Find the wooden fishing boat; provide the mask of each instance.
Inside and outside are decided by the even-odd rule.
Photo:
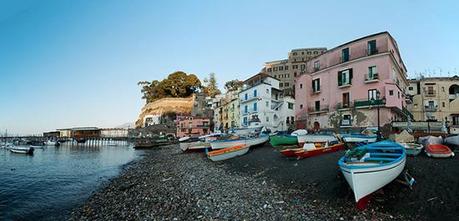
[[[422,144],[412,143],[399,143],[405,148],[406,152],[406,155],[411,156],[415,156],[419,155],[419,154],[422,150],[423,149],[423,145]]]
[[[249,148],[250,147],[244,144],[240,144],[234,146],[217,150],[214,150],[207,153],[208,158],[213,161],[220,161],[229,159],[246,154],[248,152]]]
[[[348,150],[344,156],[337,162],[347,182],[350,186],[354,193],[355,200],[359,205],[359,201],[370,194],[383,187],[395,179],[404,169],[406,161],[406,153],[404,147],[397,143],[389,141],[382,141],[357,147],[352,150]]]
[[[33,155],[34,149],[33,147],[13,147],[9,149],[12,153],[22,154]]]
[[[443,142],[443,138],[441,136],[435,137],[437,136],[432,136],[428,135],[430,136],[426,136],[420,137],[418,139],[418,143],[422,144],[426,149],[428,145],[433,144],[442,144]]]
[[[307,135],[301,135],[297,137],[298,141],[298,144],[301,146],[306,143],[317,143],[334,142],[338,143],[338,140],[336,136],[327,134],[309,134]]]
[[[454,152],[452,152],[450,148],[444,145],[440,144],[430,144],[426,147],[425,151],[427,155],[427,156],[435,158],[445,158],[452,157],[454,156]]]
[[[450,145],[455,147],[459,147],[459,135],[457,134],[453,134],[455,135],[450,135],[444,139],[445,144]]]
[[[186,139],[183,138],[179,139],[179,144],[182,151],[186,151],[201,150],[211,147],[209,142],[202,141],[200,138],[195,138],[185,137]]]
[[[296,156],[300,159],[304,158],[311,157],[327,153],[335,152],[340,150],[344,150],[346,146],[342,143],[334,142],[323,142],[321,143],[305,143],[302,149],[295,152],[295,156]]]
[[[349,143],[371,143],[376,142],[377,138],[377,135],[371,134],[367,134],[369,135],[363,134],[354,133],[352,134],[341,134],[341,138],[342,138],[344,142]]]
[[[293,146],[297,148],[289,148],[281,150],[280,153],[286,157],[296,157],[296,154],[294,154],[298,151],[300,151],[304,148],[298,148],[297,145]]]
[[[292,145],[294,145],[298,144],[298,136],[288,135],[275,135],[270,137],[270,144],[273,146]]]
[[[261,135],[253,137],[242,137],[230,139],[220,140],[215,140],[210,142],[211,148],[215,150],[217,149],[221,149],[230,147],[243,144],[248,146],[248,147],[260,145],[267,142],[269,140],[269,136],[264,134],[261,134]]]

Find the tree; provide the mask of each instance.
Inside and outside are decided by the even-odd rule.
[[[146,99],[147,103],[166,97],[186,97],[190,96],[201,88],[201,83],[197,76],[193,74],[188,75],[184,72],[178,71],[171,74],[169,74],[167,78],[161,81],[155,80],[151,82],[145,81],[141,81],[137,84],[142,87],[141,91],[143,95],[141,99]]]
[[[204,81],[205,85],[203,89],[203,91],[207,96],[214,97],[219,94],[221,94],[221,92],[218,88],[217,81],[215,75],[215,73],[210,73],[209,76],[209,78],[205,78]]]
[[[228,91],[234,91],[242,87],[244,83],[243,81],[236,79],[234,80],[232,80],[225,83],[225,89]]]

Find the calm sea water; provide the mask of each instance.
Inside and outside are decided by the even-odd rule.
[[[142,153],[127,145],[109,146],[100,146],[96,147],[62,145],[61,147],[47,147],[43,149],[36,149],[33,156],[10,153],[9,150],[0,149],[0,220],[61,220],[67,218],[72,209],[82,204],[92,193],[103,185],[108,179],[118,175],[124,165],[137,157]]]

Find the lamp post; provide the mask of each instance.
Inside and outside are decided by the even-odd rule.
[[[374,97],[371,98],[371,102],[374,106],[376,103],[377,111],[377,129],[378,127],[377,134],[377,141],[379,141],[381,140],[380,125],[380,105],[375,101],[379,100],[380,95],[380,91],[378,89],[376,92],[376,98]]]

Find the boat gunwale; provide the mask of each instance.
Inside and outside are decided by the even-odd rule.
[[[341,168],[350,169],[348,170],[363,169],[367,169],[381,167],[388,166],[394,164],[396,164],[403,160],[406,156],[406,152],[405,148],[401,145],[397,143],[394,142],[395,145],[399,147],[400,148],[394,149],[396,148],[392,148],[390,149],[397,150],[401,150],[402,152],[398,158],[394,158],[394,160],[392,161],[387,162],[383,163],[379,163],[376,165],[365,165],[365,163],[359,164],[349,164],[344,162],[345,156],[341,157],[338,162],[338,164]],[[381,148],[376,148],[375,146],[379,145],[382,143],[380,142],[376,143],[370,144],[357,148],[362,149],[368,147],[373,147],[371,150],[388,150],[383,147]]]

